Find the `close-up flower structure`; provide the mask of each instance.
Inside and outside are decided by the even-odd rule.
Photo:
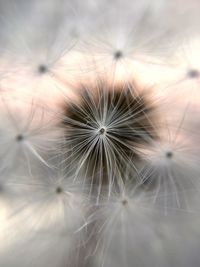
[[[200,106],[200,0],[83,0],[0,0],[0,221],[0,267],[189,267],[200,267],[200,124],[199,120]]]

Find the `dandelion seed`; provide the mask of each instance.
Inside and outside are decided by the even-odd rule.
[[[113,190],[110,199],[103,201],[91,215],[88,220],[88,224],[92,223],[94,236],[96,236],[95,247],[93,244],[93,249],[91,253],[88,257],[94,257],[97,266],[123,266],[127,267],[135,263],[139,266],[156,266],[160,260],[157,254],[158,250],[161,254],[163,250],[163,245],[158,234],[160,228],[162,224],[157,215],[152,204],[151,197],[138,190],[136,186],[131,182],[127,182],[127,184],[121,184],[117,191]],[[148,258],[144,257],[144,253],[148,253]],[[155,246],[160,242],[160,248]],[[151,243],[150,247],[145,244]],[[126,171],[124,175],[126,176]]]
[[[169,86],[169,91],[170,89],[169,96],[174,96],[172,89],[174,93],[174,87],[176,87],[176,91],[177,97],[176,102],[182,103],[184,109],[186,104],[182,98],[182,101],[179,100],[180,95],[185,94],[186,101],[190,100],[192,104],[196,102],[199,97],[199,81],[200,73],[199,50],[199,38],[192,38],[179,45],[175,54],[174,59],[175,69],[174,67],[175,76],[171,75],[173,78],[173,84],[171,81],[171,86]],[[190,95],[189,92],[189,87],[190,89]]]
[[[38,234],[42,235],[47,233],[52,234],[57,234],[62,233],[67,236],[72,241],[74,233],[85,223],[85,219],[87,207],[87,197],[81,189],[81,185],[74,182],[74,177],[65,172],[65,176],[62,175],[62,170],[58,172],[49,170],[45,170],[43,175],[32,177],[33,178],[12,175],[8,182],[7,187],[15,191],[18,197],[18,204],[13,211],[13,216],[17,217],[20,222],[24,221],[24,229],[31,231],[30,237]]]
[[[1,93],[1,110],[2,110],[0,118],[1,124],[0,129],[1,141],[0,139],[1,149],[0,155],[1,157],[0,171],[6,170],[22,170],[24,174],[27,170],[31,175],[34,164],[39,168],[40,163],[46,166],[50,166],[47,162],[48,153],[52,148],[52,143],[56,144],[59,133],[54,122],[54,118],[50,116],[44,115],[44,110],[42,110],[33,103],[29,103],[23,104],[23,101],[15,98],[14,96]]]
[[[142,183],[146,185],[147,189],[154,193],[154,202],[161,208],[163,208],[164,213],[168,214],[182,212],[190,212],[192,200],[194,192],[198,190],[199,186],[199,176],[200,170],[198,164],[198,150],[194,148],[194,144],[189,141],[186,134],[180,127],[177,129],[170,129],[168,124],[166,133],[162,135],[150,145],[149,149],[147,149],[148,145],[141,154],[141,157],[146,160],[141,170],[143,179]]]
[[[0,252],[1,256],[0,263],[8,263],[14,266],[10,256],[11,252],[15,259],[15,263],[24,266],[32,264],[32,257],[36,257],[33,262],[42,267],[44,263],[48,263],[52,266],[60,266],[61,262],[70,262],[72,254],[77,256],[73,256],[73,262],[79,259],[79,252],[84,235],[84,231],[78,231],[85,222],[87,199],[82,193],[80,185],[74,183],[74,179],[65,173],[63,178],[62,171],[58,172],[48,170],[44,172],[43,176],[28,177],[16,176],[13,173],[6,186],[12,191],[17,193],[15,199],[15,205],[13,205],[6,223],[8,230],[5,226],[6,239],[15,237],[14,241],[10,243],[5,253]],[[29,253],[30,257],[16,257],[25,253]],[[52,257],[48,254],[54,253],[52,259],[48,257]]]
[[[53,1],[39,5],[39,1],[35,1],[32,8],[30,3],[30,9],[25,12],[27,16],[22,15],[20,8],[12,0],[8,4],[8,13],[12,13],[10,19],[5,19],[6,13],[1,15],[0,20],[3,26],[3,39],[5,39],[6,44],[3,50],[1,62],[4,66],[2,72],[4,73],[3,84],[7,85],[14,90],[20,91],[23,90],[40,99],[45,98],[47,94],[55,97],[60,94],[56,86],[58,81],[62,81],[66,76],[66,72],[68,73],[67,77],[78,71],[77,64],[77,59],[79,54],[74,48],[77,42],[77,37],[70,35],[71,28],[76,28],[77,20],[75,11],[66,0],[61,2],[59,6]],[[75,67],[71,66],[75,63]]]
[[[120,84],[112,86],[102,80],[96,86],[82,85],[83,90],[80,92],[80,96],[77,103],[66,103],[63,124],[65,131],[65,143],[68,153],[70,153],[70,161],[74,164],[77,175],[82,170],[86,176],[90,176],[94,183],[101,185],[107,181],[110,188],[114,182],[109,178],[112,173],[122,173],[124,164],[130,161],[136,171],[137,160],[139,155],[137,151],[139,145],[147,143],[153,138],[156,138],[156,133],[153,124],[156,109],[150,99],[142,93],[138,93],[133,84]]]
[[[185,30],[194,27],[188,26],[193,18],[193,3],[187,4],[188,17],[183,16],[184,10],[182,1],[121,0],[107,1],[90,0],[82,1],[56,0],[40,1],[9,0],[0,2],[0,98],[0,266],[11,267],[45,267],[89,267],[98,266],[105,267],[146,267],[193,266],[199,265],[199,204],[200,178],[199,121],[199,38],[190,33],[191,39],[191,46],[180,44],[181,32],[186,40]],[[176,71],[172,68],[179,52],[182,63],[181,67],[175,62]]]
[[[107,73],[122,75],[122,77],[133,75],[141,75],[144,82],[145,80],[144,73],[140,73],[138,69],[137,63],[146,66],[163,64],[162,58],[167,58],[164,56],[173,54],[172,46],[168,44],[175,43],[178,26],[171,19],[171,10],[166,13],[166,7],[164,2],[160,3],[156,2],[150,4],[148,0],[142,1],[135,1],[131,3],[127,1],[126,2],[116,1],[113,7],[112,3],[110,8],[103,6],[101,12],[97,12],[95,19],[98,21],[99,31],[93,31],[90,39],[87,39],[88,35],[84,39],[86,46],[84,52],[88,58],[91,54],[91,63],[95,69],[99,69]],[[114,24],[112,19],[113,17],[118,18]],[[164,21],[160,19],[163,15],[166,19]],[[151,67],[147,69],[150,71]],[[105,15],[102,17],[102,13]]]

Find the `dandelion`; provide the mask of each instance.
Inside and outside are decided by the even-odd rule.
[[[162,228],[162,222],[155,210],[151,198],[145,192],[138,189],[131,180],[130,177],[125,177],[130,179],[124,184],[122,183],[119,190],[112,190],[112,196],[107,200],[105,199],[96,209],[88,219],[88,223],[93,223],[93,233],[96,241],[88,255],[88,257],[95,257],[96,266],[131,266],[133,262],[138,266],[152,266],[159,265],[164,251],[162,240],[159,235],[159,228]]]
[[[12,189],[16,194],[16,202],[13,206],[7,219],[7,226],[12,227],[15,229],[12,233],[15,237],[7,251],[1,255],[1,264],[13,264],[10,256],[11,250],[18,259],[16,265],[23,265],[28,264],[32,265],[33,259],[40,267],[45,262],[52,266],[59,266],[62,264],[69,263],[71,259],[70,253],[74,255],[74,261],[79,259],[78,252],[81,248],[83,242],[84,232],[78,230],[85,222],[86,212],[88,208],[87,197],[83,193],[79,184],[74,182],[74,179],[66,174],[63,176],[62,171],[47,171],[43,175],[32,177],[33,178],[12,175],[7,183],[8,188]],[[25,253],[30,253],[30,257],[25,258],[21,256],[22,251]],[[7,239],[11,236],[6,230],[5,234]],[[48,255],[51,250],[52,258]],[[21,250],[22,246],[25,249]],[[30,242],[31,246],[28,245]]]
[[[58,97],[60,92],[57,89],[57,82],[65,79],[66,71],[69,82],[77,70],[77,65],[80,60],[80,55],[75,48],[77,42],[77,38],[71,36],[70,32],[72,28],[77,26],[76,12],[70,4],[63,0],[59,7],[53,0],[42,4],[34,0],[32,11],[28,11],[25,17],[19,16],[20,12],[20,7],[15,4],[14,1],[10,1],[5,13],[1,14],[0,20],[3,26],[2,37],[5,41],[5,46],[2,47],[0,69],[2,73],[1,84],[4,87],[9,87],[10,89],[25,93],[38,98],[40,102],[47,94],[53,98]],[[6,20],[6,16],[11,16],[10,20]]]
[[[49,151],[53,150],[53,144],[56,144],[56,141],[59,135],[59,132],[56,128],[56,123],[53,117],[48,116],[43,109],[39,108],[34,102],[30,103],[24,103],[13,95],[1,94],[1,125],[0,129],[1,141],[0,140],[1,148],[1,162],[0,166],[1,171],[6,170],[20,170],[23,172],[29,171],[30,176],[35,166],[39,167],[41,165],[50,166],[48,162],[48,155]]]
[[[141,169],[142,176],[143,180],[142,183],[147,185],[147,190],[154,191],[154,202],[161,208],[163,208],[164,213],[168,213],[189,212],[193,210],[192,203],[193,194],[198,191],[199,185],[199,163],[198,165],[199,151],[195,147],[194,143],[188,138],[188,132],[181,129],[183,121],[177,128],[166,126],[166,128],[157,140],[153,140],[149,147],[147,145],[141,152],[141,156],[146,162]]]
[[[133,75],[140,78],[144,81],[144,72],[142,72],[143,80],[141,76],[141,66],[143,69],[148,68],[147,74],[157,64],[162,65],[164,64],[162,58],[166,56],[166,53],[173,53],[171,43],[176,43],[177,25],[172,19],[170,5],[166,5],[164,2],[156,1],[153,3],[147,0],[144,1],[135,1],[131,3],[128,1],[115,1],[115,4],[111,3],[110,8],[107,6],[100,6],[97,14],[95,13],[96,26],[95,30],[91,29],[90,39],[87,34],[83,40],[82,51],[85,53],[89,63],[96,69],[102,72],[108,73],[116,78],[120,75],[124,78],[124,77]],[[162,14],[165,18],[165,21],[161,20]],[[117,18],[113,24],[113,17]],[[88,14],[88,16],[93,18],[91,14]],[[100,16],[103,12],[104,16]]]
[[[168,267],[199,266],[199,176],[199,88],[199,37],[197,32],[198,10],[199,5],[196,0],[185,3],[178,0],[173,1],[147,0],[135,1],[124,0],[102,1],[92,0],[56,0],[39,1],[9,0],[0,2],[0,207],[0,266],[7,267],[97,267],[134,267]]]
[[[125,162],[132,162],[133,169],[137,172],[138,147],[141,143],[144,144],[148,143],[151,138],[156,138],[156,133],[153,126],[153,122],[155,119],[155,109],[154,105],[145,93],[139,91],[134,83],[112,85],[100,79],[96,84],[91,86],[84,84],[80,84],[80,97],[76,103],[67,103],[65,109],[65,116],[63,120],[63,125],[65,128],[65,139],[64,143],[68,154],[70,150],[70,161],[74,163],[78,176],[82,166],[87,176],[91,176],[92,184],[99,184],[99,193],[102,184],[107,183],[111,192],[112,184],[116,182],[111,179],[110,174],[119,174],[123,172]]]

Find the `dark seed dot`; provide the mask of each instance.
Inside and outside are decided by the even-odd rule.
[[[61,187],[57,187],[56,189],[56,193],[59,194],[63,192],[62,188]]]
[[[198,70],[192,69],[188,71],[188,76],[191,78],[196,78],[200,76],[200,74]]]
[[[39,73],[42,74],[46,73],[48,70],[47,66],[46,66],[42,64],[43,65],[39,65],[38,70]]]
[[[122,200],[122,205],[125,206],[129,203],[128,202],[125,198],[125,200]]]
[[[25,137],[21,134],[18,134],[16,137],[16,141],[19,142],[23,140],[24,138]]]
[[[166,152],[166,158],[171,159],[173,157],[173,153],[171,151],[167,151],[169,152]]]
[[[114,53],[114,58],[117,60],[123,57],[123,53],[119,50]]]
[[[105,133],[105,128],[101,128],[99,131],[99,132],[101,135]]]

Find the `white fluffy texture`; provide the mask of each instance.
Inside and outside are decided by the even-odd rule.
[[[167,231],[170,231],[169,227],[154,209],[154,205],[151,198],[143,192],[138,191],[136,187],[134,189],[132,184],[127,183],[126,188],[122,188],[120,193],[113,194],[109,201],[105,201],[96,212],[92,214],[90,220],[94,223],[96,238],[96,246],[94,247],[90,256],[94,253],[96,256],[96,266],[132,266],[133,263],[137,266],[167,266],[167,259],[170,255],[165,252],[165,242],[163,242],[168,235]],[[131,186],[133,189],[130,191]]]
[[[25,174],[29,173],[30,176],[34,167],[38,168],[43,165],[50,167],[48,160],[49,157],[53,151],[57,141],[61,135],[57,127],[57,121],[55,120],[55,116],[47,113],[44,108],[41,107],[36,104],[34,99],[31,100],[19,94],[11,95],[2,92],[0,105],[1,109],[0,122],[0,135],[1,137],[0,142],[1,146],[0,157],[1,157],[0,168],[2,171],[7,170],[11,170],[15,172],[18,170]]]
[[[199,246],[200,234],[199,227],[200,157],[199,144],[200,140],[199,107],[200,99],[199,88],[200,82],[199,1],[137,0],[83,0],[30,0],[0,0],[0,205],[0,266],[5,267],[93,267],[97,266],[110,267],[147,267],[195,267],[200,265]],[[59,125],[64,116],[61,112],[63,101],[67,103],[69,99],[78,99],[80,93],[75,90],[78,81],[94,81],[96,77],[105,75],[109,78],[111,83],[117,80],[128,81],[134,79],[153,95],[159,108],[157,114],[162,119],[154,126],[158,133],[158,138],[140,150],[141,162],[137,165],[140,176],[139,184],[128,183],[129,174],[124,185],[112,192],[109,200],[100,195],[98,205],[88,198],[84,188],[78,182],[83,178],[74,176],[69,165],[62,169],[63,155],[69,151],[61,151],[59,145],[63,143],[63,132]]]
[[[56,176],[55,172],[51,172],[44,177],[25,177],[23,178],[19,176],[7,177],[6,185],[2,189],[3,193],[8,188],[12,194],[14,201],[7,204],[7,213],[1,221],[1,239],[2,241],[0,263],[3,266],[43,266],[47,264],[50,266],[73,266],[74,260],[78,259],[79,250],[84,240],[84,232],[79,230],[85,222],[86,209],[88,208],[87,199],[80,191],[80,186],[74,183],[71,177]],[[6,200],[4,196],[4,204]]]
[[[177,123],[179,127],[170,129],[170,127],[160,136],[158,141],[153,141],[149,148],[148,146],[141,151],[142,158],[146,161],[141,171],[141,176],[142,182],[146,183],[149,188],[153,187],[154,196],[153,200],[160,210],[167,214],[182,212],[189,212],[194,210],[192,203],[193,196],[199,193],[198,191],[200,184],[199,153],[200,153],[199,149],[182,129],[180,123]]]

